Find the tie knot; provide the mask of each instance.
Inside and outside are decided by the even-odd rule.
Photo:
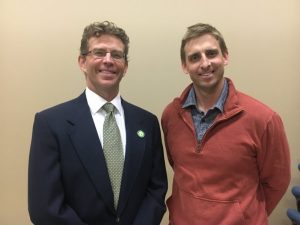
[[[113,112],[115,107],[114,106],[113,104],[108,102],[109,103],[107,103],[102,106],[103,110],[107,113],[109,113]]]

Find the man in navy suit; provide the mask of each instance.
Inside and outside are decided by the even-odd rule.
[[[127,102],[120,97],[119,85],[128,67],[128,57],[129,39],[124,30],[110,22],[106,21],[101,23],[93,23],[86,27],[83,32],[78,60],[80,68],[85,75],[87,87],[84,93],[72,100],[45,110],[36,114],[34,122],[29,161],[29,212],[31,221],[36,225],[159,225],[165,211],[165,196],[167,189],[167,182],[159,123],[155,115]],[[108,102],[112,103],[116,109],[114,115],[118,125],[123,146],[124,162],[120,192],[117,206],[114,205],[114,194],[111,184],[105,156],[103,152],[103,125],[105,117],[105,112],[101,107]]]

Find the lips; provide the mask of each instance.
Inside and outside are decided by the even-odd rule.
[[[112,70],[102,69],[99,70],[100,73],[109,75],[114,74],[112,75],[116,74],[116,71]]]
[[[213,72],[215,71],[208,71],[210,72],[206,72],[199,74],[202,76],[209,76],[213,75]]]

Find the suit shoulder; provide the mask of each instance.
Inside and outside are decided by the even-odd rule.
[[[37,113],[43,115],[48,115],[48,116],[52,115],[65,114],[71,113],[74,109],[75,111],[75,107],[78,107],[78,103],[80,102],[84,102],[85,96],[84,94],[83,94],[78,97],[68,101],[61,103],[45,109]]]
[[[134,104],[128,102],[124,100],[122,100],[123,104],[124,110],[127,111],[134,113],[136,116],[149,117],[153,118],[157,118],[157,116],[153,113],[143,108],[141,108],[141,107]]]

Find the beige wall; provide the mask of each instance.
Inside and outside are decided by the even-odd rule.
[[[295,166],[300,162],[300,140],[297,134],[300,129],[299,115],[300,105],[300,40],[300,0],[258,0],[246,1],[240,0],[214,1],[192,0],[153,0],[149,1],[135,0],[106,1],[96,0],[76,1],[72,0],[0,0],[0,118],[0,179],[0,225],[30,225],[27,210],[27,176],[28,156],[33,118],[35,112],[79,95],[85,87],[85,81],[77,65],[78,49],[83,27],[93,21],[111,20],[126,30],[131,39],[129,72],[123,81],[121,90],[123,97],[153,112],[160,117],[163,107],[189,83],[189,78],[180,70],[179,51],[180,40],[187,26],[199,22],[210,23],[215,26],[224,34],[230,53],[230,64],[227,68],[226,75],[234,80],[239,89],[263,101],[277,111],[283,118],[290,144],[292,159],[292,180],[291,185],[300,184],[300,174]],[[289,225],[290,223],[286,216],[286,208],[296,206],[289,189],[270,219],[272,225]],[[167,224],[166,216],[161,224]],[[168,166],[170,181],[172,174]]]

